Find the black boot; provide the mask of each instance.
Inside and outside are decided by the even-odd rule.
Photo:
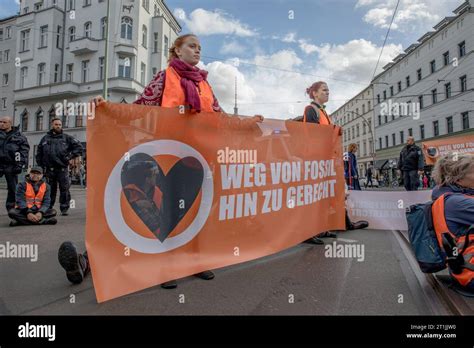
[[[175,280],[171,280],[167,282],[161,284],[161,287],[165,289],[173,289],[177,287],[177,281]]]
[[[75,245],[71,242],[67,241],[68,242],[63,242],[58,251],[58,260],[61,266],[65,269],[68,280],[74,284],[80,284],[84,278],[90,270],[88,259],[83,255],[78,253]]]
[[[312,237],[304,241],[304,243],[320,245],[323,245],[324,243],[324,241],[319,238],[315,236]]]
[[[206,280],[210,280],[214,278],[215,277],[214,273],[208,270],[206,271],[205,271],[198,273],[193,276],[195,276],[202,279]]]

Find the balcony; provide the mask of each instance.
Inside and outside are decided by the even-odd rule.
[[[80,38],[82,39],[75,40],[69,43],[69,48],[70,52],[77,56],[96,52],[99,50],[99,40],[96,40],[88,38]]]

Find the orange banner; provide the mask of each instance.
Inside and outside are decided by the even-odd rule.
[[[462,153],[470,153],[474,154],[474,134],[469,134],[471,135],[466,135],[444,138],[437,140],[427,141],[423,142],[423,152],[425,157],[425,161],[427,165],[434,165],[439,157],[449,152],[461,154]]]
[[[88,120],[87,131],[88,153],[88,179],[86,242],[97,299],[101,302],[150,287],[167,281],[265,256],[293,246],[322,231],[344,229],[344,184],[340,128],[332,125],[322,126],[291,121],[266,120],[262,123],[255,123],[247,118],[209,113],[192,114],[173,109],[145,106],[106,103],[97,108],[93,119]]]

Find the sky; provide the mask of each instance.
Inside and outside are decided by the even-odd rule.
[[[192,32],[200,38],[202,49],[202,62],[198,65],[209,72],[208,79],[221,105],[227,113],[233,113],[235,86],[237,80],[239,114],[244,115],[260,114],[266,117],[284,119],[301,115],[309,100],[304,91],[314,82],[324,80],[329,84],[330,98],[327,108],[331,113],[370,84],[396,4],[398,0],[164,0],[183,28],[182,34]],[[376,72],[381,72],[384,66],[446,16],[451,16],[453,11],[464,0],[401,0]],[[0,0],[0,18],[15,14],[18,9],[17,0]]]

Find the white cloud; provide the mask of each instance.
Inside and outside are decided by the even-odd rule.
[[[228,42],[225,42],[221,48],[220,51],[221,54],[241,54],[245,52],[246,47],[240,44],[236,41],[232,41]]]
[[[415,31],[424,32],[431,30],[434,25],[444,17],[452,15],[452,11],[462,2],[459,0],[401,0],[398,9],[397,14],[392,25],[392,29],[402,32],[411,32]],[[397,2],[397,0],[359,0],[355,7],[358,8],[367,8],[367,11],[363,18],[365,22],[380,28],[388,28]]]
[[[311,44],[307,41],[308,40],[303,39],[298,40],[298,41],[300,49],[307,54],[310,54],[317,51],[318,50],[318,46]]]
[[[176,8],[173,13],[179,19],[184,22],[191,32],[197,35],[205,36],[208,35],[217,35],[221,34],[241,36],[244,37],[248,37],[257,35],[256,31],[247,25],[242,23],[238,20],[233,18],[228,14],[221,10],[210,11],[200,8],[197,9],[191,12],[188,17],[185,11],[181,8]]]
[[[289,33],[280,40],[286,43],[292,43],[296,42],[296,33],[292,32],[293,33]]]
[[[279,69],[290,70],[302,64],[302,61],[293,50],[283,50],[271,55],[257,55],[254,59],[254,64],[266,67],[270,67]]]

